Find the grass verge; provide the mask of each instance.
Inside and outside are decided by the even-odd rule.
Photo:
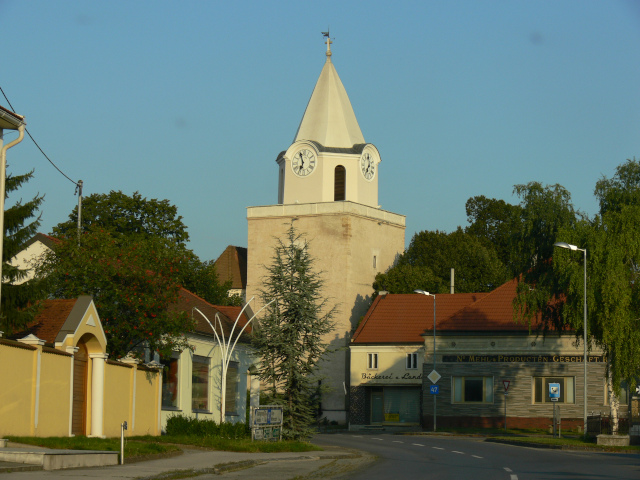
[[[302,452],[323,450],[321,448],[306,442],[293,441],[273,442],[253,442],[249,439],[231,439],[218,437],[181,435],[177,436],[165,436],[143,436],[129,437],[125,439],[125,459],[132,459],[173,453],[181,450],[180,446],[190,446],[207,449],[240,452]],[[81,436],[73,437],[7,437],[12,442],[55,449],[120,451],[120,438],[97,438]]]
[[[87,450],[113,451],[120,452],[120,438],[96,438],[83,436],[67,437],[17,437],[9,436],[8,440],[12,442],[54,449]],[[125,459],[140,458],[151,456],[155,456],[180,451],[179,447],[154,440],[158,437],[147,437],[144,441],[140,441],[129,438],[125,439],[124,451]]]
[[[164,435],[160,437],[131,437],[138,441],[154,441],[169,444],[173,444],[196,447],[215,450],[241,452],[263,452],[267,453],[280,452],[302,452],[323,450],[322,448],[307,442],[293,441],[269,442],[251,441],[251,439],[231,439],[219,437],[207,436],[175,435]]]

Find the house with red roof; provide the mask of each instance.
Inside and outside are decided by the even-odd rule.
[[[163,364],[162,411],[162,424],[164,428],[169,417],[178,414],[206,419],[236,423],[245,421],[246,411],[247,391],[249,391],[251,406],[258,406],[260,385],[257,373],[257,366],[259,359],[251,345],[251,313],[249,309],[242,311],[242,307],[213,305],[190,291],[180,288],[178,301],[170,306],[170,310],[188,313],[195,323],[194,331],[186,334],[190,348],[173,354],[171,358],[165,359],[155,358]],[[223,365],[223,349],[220,344],[229,346],[230,355],[225,378],[224,393],[222,389]],[[224,412],[221,411],[224,396]]]
[[[471,294],[439,294],[434,297],[417,294],[400,295],[388,294],[377,297],[355,332],[350,344],[351,360],[350,424],[352,429],[373,425],[394,427],[418,424],[429,430],[440,427],[502,427],[519,428],[547,428],[551,425],[555,405],[564,429],[579,429],[583,426],[584,378],[583,345],[577,342],[575,331],[544,329],[538,317],[530,325],[514,319],[513,302],[516,296],[517,280],[511,280],[489,293]],[[587,404],[589,411],[609,412],[606,382],[606,360],[597,345],[590,344],[588,358]],[[559,397],[554,401],[550,396],[550,384],[559,385]],[[622,404],[628,395],[623,391]]]

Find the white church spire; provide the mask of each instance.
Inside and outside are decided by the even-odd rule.
[[[329,32],[323,32],[327,43],[326,61],[307,106],[306,110],[294,139],[294,143],[300,140],[308,140],[315,141],[326,147],[350,148],[354,145],[366,143],[364,139],[346,91],[331,61],[331,51],[330,46],[332,42],[329,36]]]

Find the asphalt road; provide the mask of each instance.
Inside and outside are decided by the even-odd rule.
[[[350,480],[426,479],[433,480],[628,480],[640,480],[640,454],[619,454],[541,449],[485,442],[481,439],[430,435],[354,434],[316,435],[313,442],[367,451],[379,456],[379,460],[370,466],[349,476]]]

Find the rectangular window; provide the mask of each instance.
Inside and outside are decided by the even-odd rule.
[[[227,370],[226,381],[225,404],[225,413],[229,415],[233,415],[237,414],[237,398],[239,381],[238,380],[238,369],[239,365],[238,362],[229,362]]]
[[[452,377],[453,399],[453,403],[493,403],[493,377]]]
[[[417,369],[418,367],[418,354],[416,353],[408,353],[406,357],[406,369]]]
[[[533,377],[534,403],[552,403],[549,397],[549,383],[556,383],[560,384],[560,396],[557,403],[566,403],[571,404],[575,403],[575,386],[574,377]]]
[[[194,354],[192,364],[192,410],[196,411],[209,411],[209,357],[195,356]]]
[[[370,369],[378,369],[378,354],[376,353],[369,353],[368,356],[368,363],[367,368]]]
[[[178,358],[171,358],[161,361],[163,368],[162,399],[162,408],[178,408]]]

